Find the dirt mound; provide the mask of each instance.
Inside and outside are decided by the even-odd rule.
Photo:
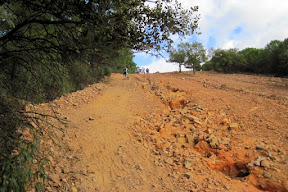
[[[59,137],[53,142],[50,138],[43,142],[49,152],[50,165],[46,168],[50,173],[47,191],[226,191],[288,191],[287,164],[288,155],[287,139],[288,141],[287,79],[247,75],[228,75],[213,73],[198,73],[194,75],[188,72],[180,74],[176,73],[136,75],[130,75],[129,79],[123,77],[119,74],[113,74],[109,80],[105,83],[93,85],[83,90],[61,98],[49,104],[57,114],[67,121],[67,125],[55,134]],[[46,104],[37,106],[37,110],[52,111]]]

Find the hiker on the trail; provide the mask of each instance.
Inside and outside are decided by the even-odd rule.
[[[125,76],[123,77],[128,77],[128,70],[125,66],[123,74]]]
[[[149,74],[149,68],[147,68],[146,71],[147,74]]]

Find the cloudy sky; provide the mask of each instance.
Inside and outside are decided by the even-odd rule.
[[[199,13],[201,14],[201,18],[199,24],[201,35],[195,35],[192,37],[187,37],[185,41],[197,41],[202,43],[206,49],[211,48],[220,48],[224,49],[233,48],[243,49],[248,47],[263,48],[272,40],[283,40],[288,37],[288,0],[177,0],[181,2],[183,7],[188,8],[195,5],[199,5]],[[178,69],[177,65],[171,63],[167,63],[164,58],[153,57],[144,53],[137,53],[134,58],[134,62],[141,67],[149,68],[151,72],[162,72],[177,71]],[[179,41],[176,36],[172,38],[175,40],[174,47]],[[164,54],[165,58],[169,59],[169,54]]]

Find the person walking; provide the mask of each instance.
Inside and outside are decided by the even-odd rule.
[[[149,68],[146,68],[146,73],[149,74]]]
[[[124,77],[128,77],[128,70],[125,66],[123,73]]]

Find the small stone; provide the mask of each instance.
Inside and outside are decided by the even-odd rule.
[[[229,190],[230,189],[229,185],[225,184],[224,185],[224,189]]]
[[[263,174],[264,177],[266,178],[270,178],[271,176],[269,172],[265,171]]]
[[[230,130],[234,129],[238,129],[239,127],[240,126],[236,123],[230,123],[229,126],[228,130],[229,129]]]
[[[230,144],[230,139],[229,138],[225,138],[225,137],[221,139],[221,143],[225,145],[226,143],[226,145]]]
[[[191,169],[191,168],[193,164],[190,160],[185,160],[184,165],[185,168],[187,169]]]
[[[201,125],[203,124],[198,120],[194,120],[195,123]]]
[[[145,170],[139,165],[135,165],[136,170]]]
[[[209,140],[209,145],[210,143],[211,148],[217,149],[219,147],[220,143],[219,144],[219,139],[215,137],[211,137]]]
[[[58,174],[61,173],[62,173],[62,169],[58,166],[56,168],[55,166],[55,170]]]
[[[261,166],[264,167],[269,167],[270,166],[270,162],[267,160],[262,160],[260,163]]]
[[[177,142],[182,145],[185,145],[186,141],[186,138],[184,137],[179,137],[178,139],[177,137]]]
[[[226,118],[224,118],[221,122],[222,125],[228,125],[229,124],[229,120]]]
[[[46,187],[46,189],[45,187],[46,191],[51,192],[55,191],[50,187]]]
[[[186,135],[186,141],[189,145],[190,147],[194,147],[195,145],[195,139],[193,135]]]
[[[188,179],[192,178],[191,177],[191,173],[189,172],[188,172],[184,174],[184,177]]]
[[[191,115],[184,115],[185,117],[192,121],[196,121],[194,120],[199,121],[199,118],[195,116]]]
[[[57,185],[61,186],[60,177],[58,174],[50,174],[49,176],[50,180],[51,180],[57,184]]]
[[[73,192],[77,192],[79,190],[75,187],[72,187],[71,190]]]
[[[95,118],[89,117],[90,122],[91,120],[95,120],[93,119]]]
[[[173,110],[181,108],[181,103],[177,100],[172,100],[174,101],[170,101],[169,104],[170,108]]]

